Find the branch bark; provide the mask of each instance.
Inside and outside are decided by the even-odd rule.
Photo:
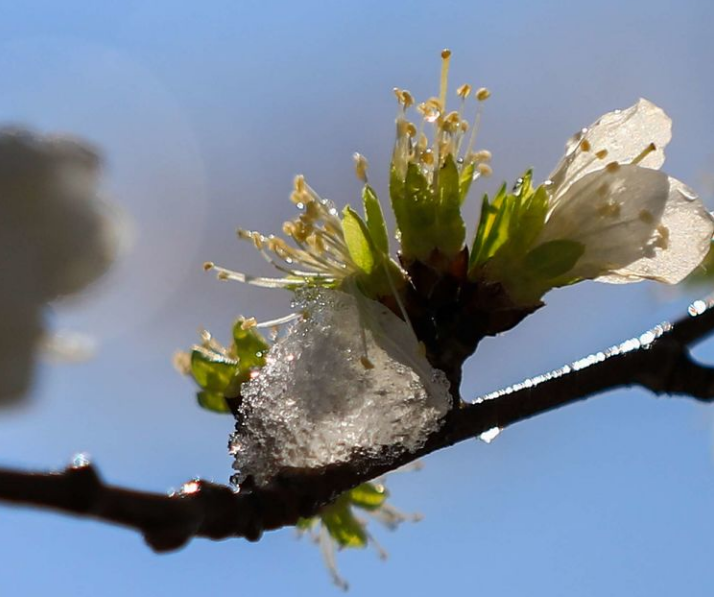
[[[156,551],[176,550],[195,536],[217,540],[235,536],[258,541],[263,531],[294,525],[300,517],[309,517],[344,491],[435,451],[478,436],[494,428],[501,429],[520,421],[619,387],[638,385],[658,394],[683,395],[704,402],[714,401],[714,369],[696,362],[691,356],[690,347],[714,332],[714,301],[696,301],[689,309],[689,315],[672,324],[664,323],[641,335],[564,367],[478,399],[453,410],[441,426],[418,452],[395,452],[392,445],[375,454],[355,454],[350,461],[316,470],[286,469],[267,486],[237,493],[229,487],[201,481],[189,481],[175,495],[158,494],[129,490],[104,484],[92,464],[80,461],[59,473],[33,473],[0,469],[0,502],[39,507],[125,526],[141,532],[149,545]]]

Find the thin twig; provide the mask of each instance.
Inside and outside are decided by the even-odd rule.
[[[618,387],[638,385],[658,394],[684,395],[705,402],[714,401],[714,369],[693,361],[689,349],[714,331],[714,302],[697,301],[690,307],[688,316],[672,324],[664,323],[640,336],[556,370],[478,399],[450,412],[440,430],[431,435],[420,451],[395,453],[393,445],[376,453],[356,454],[350,461],[316,470],[285,470],[265,487],[238,493],[228,487],[202,481],[189,481],[178,493],[167,495],[129,490],[104,484],[90,463],[79,462],[59,473],[35,473],[0,470],[0,501],[50,509],[132,528],[142,533],[150,546],[157,551],[177,549],[194,537],[217,539],[241,537],[256,541],[264,531],[294,525],[299,518],[314,515],[318,509],[346,490],[432,452],[475,437],[494,428],[500,428]]]

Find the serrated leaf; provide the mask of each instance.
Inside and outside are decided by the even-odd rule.
[[[378,197],[374,191],[369,185],[365,185],[362,193],[365,216],[367,226],[376,249],[384,255],[389,254],[389,243],[388,232],[383,213]]]
[[[236,361],[208,351],[202,348],[198,347],[191,352],[191,374],[198,385],[205,390],[221,392],[228,386],[237,368],[237,363]]]
[[[226,400],[222,392],[216,392],[205,390],[197,393],[197,400],[199,405],[204,409],[219,413],[229,413],[231,412]]]
[[[348,497],[352,504],[363,509],[371,511],[375,510],[382,506],[388,497],[388,493],[382,485],[371,483],[364,483],[348,492]]]
[[[342,225],[345,239],[351,258],[358,267],[366,274],[371,274],[379,260],[375,247],[366,224],[362,219],[350,206],[346,206],[343,213]]]
[[[569,239],[559,239],[544,243],[529,252],[524,259],[524,267],[530,276],[546,280],[562,276],[572,269],[585,250],[584,244]]]

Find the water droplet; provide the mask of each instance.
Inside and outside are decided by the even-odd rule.
[[[73,458],[71,462],[71,468],[76,469],[87,467],[91,464],[89,455],[85,453],[77,453]]]
[[[479,439],[485,443],[489,444],[495,439],[499,436],[502,430],[500,427],[494,427],[479,435]]]

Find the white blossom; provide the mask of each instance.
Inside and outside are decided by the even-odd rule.
[[[546,223],[536,244],[558,239],[569,239],[582,243],[586,249],[569,274],[580,279],[594,278],[603,282],[624,283],[650,279],[672,284],[680,282],[700,264],[709,250],[714,229],[714,220],[693,191],[681,182],[658,171],[665,159],[664,148],[671,138],[671,120],[662,109],[643,98],[629,108],[606,114],[591,126],[575,135],[566,145],[566,153],[552,174],[548,183],[549,211]]]
[[[47,301],[79,292],[103,273],[114,259],[119,243],[119,229],[111,209],[97,197],[99,159],[95,152],[82,142],[64,137],[45,137],[18,130],[0,130],[0,379],[0,404],[19,398],[29,386],[36,351],[44,333],[43,315]]]

